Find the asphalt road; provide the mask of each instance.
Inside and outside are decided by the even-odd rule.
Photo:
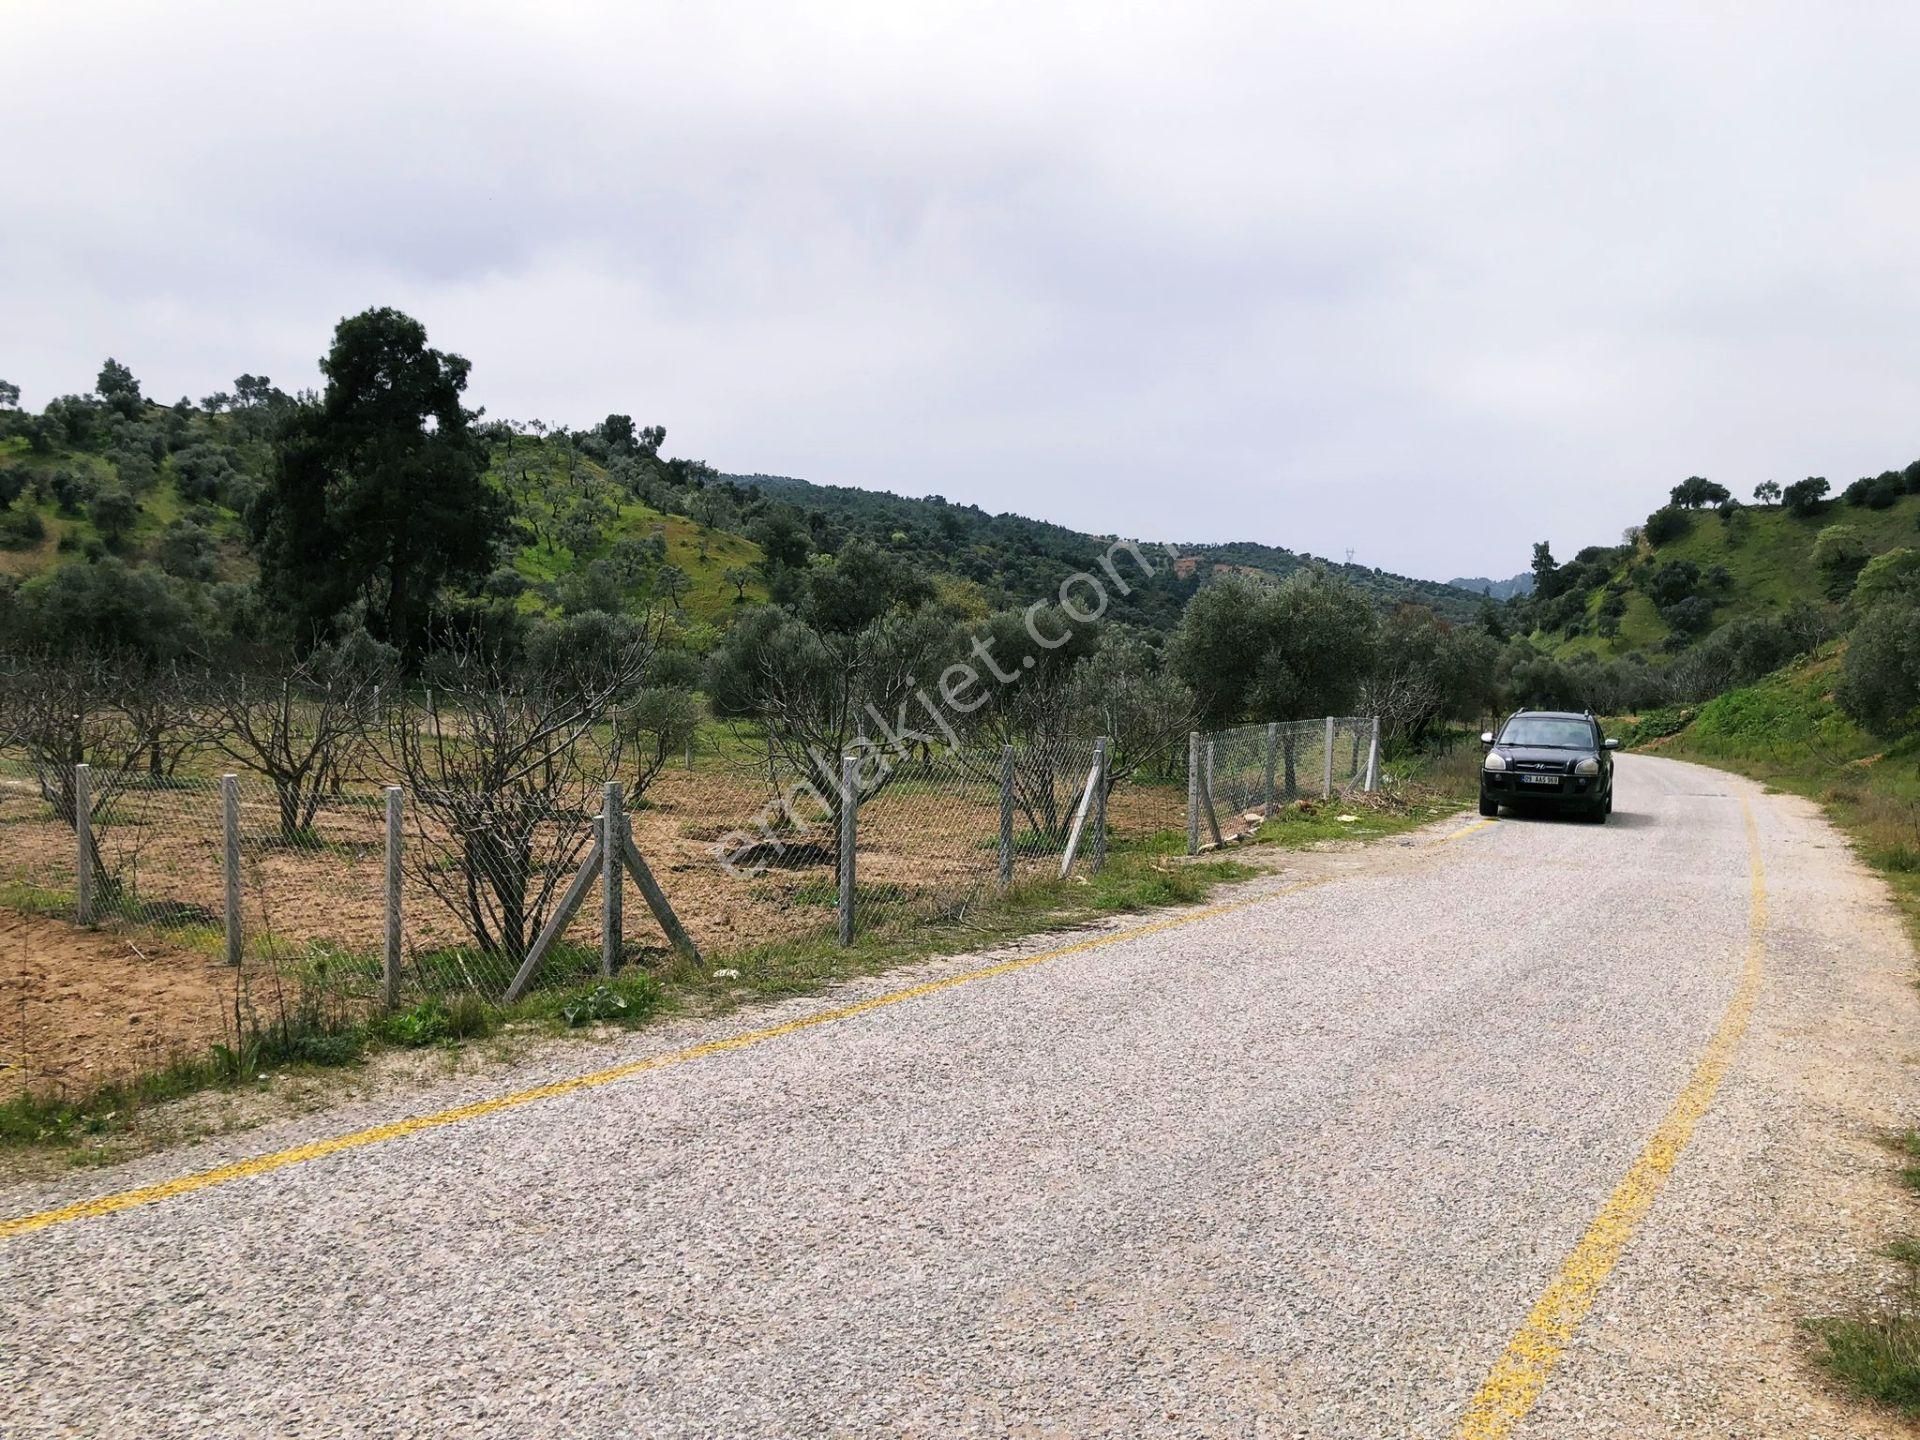
[[[1758,1006],[1683,1153],[1515,1435],[1878,1434],[1880,1422],[1819,1388],[1794,1324],[1866,1275],[1890,1188],[1869,1131],[1907,1108],[1912,962],[1879,894],[1806,806],[1710,771],[1637,756],[1622,760],[1612,824],[1460,820],[1409,843],[1299,861],[1241,894],[1258,902],[459,1123],[0,1239],[0,1434],[173,1435],[1451,1435],[1511,1338],[1691,1082],[1742,990],[1755,905],[1748,822],[1767,879]],[[355,1127],[821,1011],[843,995],[626,1037],[603,1055],[560,1046],[525,1072],[373,1100],[104,1172],[0,1192],[0,1215],[16,1216]],[[978,958],[862,983],[862,997],[986,965]]]

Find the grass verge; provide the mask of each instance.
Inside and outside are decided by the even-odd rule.
[[[1902,1266],[1903,1277],[1898,1287],[1871,1315],[1829,1318],[1809,1322],[1808,1328],[1819,1344],[1819,1362],[1834,1377],[1860,1395],[1894,1409],[1908,1418],[1920,1418],[1920,1242],[1902,1241],[1890,1248],[1888,1254]]]
[[[512,1006],[495,1006],[470,993],[429,998],[403,1010],[377,1015],[315,987],[296,987],[286,1004],[267,1003],[243,1022],[233,1017],[227,1037],[198,1054],[182,1054],[157,1070],[79,1091],[48,1093],[29,1091],[0,1102],[0,1149],[68,1149],[76,1163],[96,1163],[118,1157],[98,1142],[131,1132],[149,1108],[215,1090],[234,1092],[264,1088],[279,1079],[353,1067],[384,1051],[456,1046],[510,1029],[562,1033],[594,1026],[631,1026],[645,1023],[669,1003],[662,981],[642,969],[612,978],[541,991]]]
[[[1807,1328],[1817,1341],[1819,1363],[1834,1377],[1864,1397],[1890,1407],[1910,1419],[1920,1418],[1920,1240],[1905,1238],[1889,1246],[1886,1252],[1899,1268],[1900,1276],[1893,1289],[1862,1314],[1809,1321]],[[1920,1192],[1920,1132],[1909,1130],[1890,1141],[1902,1162],[1901,1179],[1908,1188]]]

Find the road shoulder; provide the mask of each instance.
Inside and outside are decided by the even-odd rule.
[[[1529,1436],[1905,1436],[1910,1427],[1843,1392],[1816,1364],[1805,1317],[1846,1312],[1886,1290],[1897,1276],[1884,1247],[1911,1228],[1912,1214],[1884,1136],[1913,1117],[1920,1090],[1913,1062],[1920,1020],[1913,953],[1886,887],[1862,865],[1814,804],[1724,772],[1704,771],[1747,799],[1758,821],[1769,896],[1764,985],[1747,1034],[1713,1107],[1521,1434]]]

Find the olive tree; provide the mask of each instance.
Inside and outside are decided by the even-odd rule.
[[[1206,586],[1189,601],[1169,654],[1173,671],[1195,692],[1203,721],[1213,727],[1266,720],[1288,720],[1342,713],[1352,708],[1374,666],[1379,624],[1366,597],[1349,583],[1317,568],[1298,571],[1277,584],[1235,575]],[[1289,729],[1283,751],[1288,791],[1296,788],[1296,737]]]
[[[1382,623],[1377,663],[1363,686],[1359,706],[1361,712],[1380,716],[1383,732],[1395,742],[1417,745],[1425,740],[1435,725],[1449,718],[1475,718],[1490,711],[1496,702],[1499,648],[1493,638],[1478,628],[1454,626],[1423,607],[1403,606]]]
[[[1098,650],[1074,668],[1067,687],[1069,702],[1086,728],[1109,739],[1105,784],[1109,792],[1124,778],[1157,770],[1183,750],[1185,738],[1196,722],[1197,708],[1193,693],[1165,664],[1164,656],[1133,631],[1115,625],[1104,632]]]
[[[771,606],[740,618],[707,666],[707,689],[718,714],[757,719],[765,730],[770,770],[784,769],[802,783],[836,829],[841,806],[841,756],[852,753],[861,759],[856,784],[859,800],[871,799],[892,781],[901,758],[930,744],[942,720],[921,702],[922,682],[932,680],[952,646],[952,624],[932,609],[887,611],[853,629],[824,628]],[[789,808],[784,823],[804,824]]]
[[[1906,734],[1920,724],[1920,600],[1902,594],[1873,606],[1854,628],[1848,646],[1836,699],[1848,716],[1875,734],[1890,737]]]
[[[1851,525],[1835,524],[1824,527],[1816,537],[1810,557],[1823,578],[1825,591],[1830,600],[1844,599],[1851,591],[1857,578],[1873,554],[1862,535]]]
[[[1101,635],[1095,624],[1077,624],[1057,606],[1039,606],[1030,611],[1008,610],[990,615],[974,629],[974,649],[991,667],[964,702],[976,706],[966,717],[968,746],[963,758],[983,778],[999,779],[1001,746],[1013,746],[1013,791],[1015,804],[1039,843],[1054,849],[1065,843],[1075,793],[1095,734],[1079,705],[1073,679],[1078,668],[1099,650]]]

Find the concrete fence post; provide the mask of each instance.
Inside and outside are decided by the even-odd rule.
[[[398,785],[385,788],[385,897],[382,995],[385,1008],[392,1009],[398,1004],[403,933],[402,843],[403,791]]]
[[[1205,818],[1215,847],[1225,844],[1218,817],[1215,794],[1215,771],[1216,741],[1210,738],[1206,743],[1203,761],[1202,794]]]
[[[90,766],[82,763],[75,766],[73,786],[74,823],[76,843],[76,923],[84,926],[94,922],[93,885],[95,866],[91,821]]]
[[[223,817],[225,957],[227,965],[238,967],[243,959],[243,932],[241,889],[241,867],[238,780],[236,774],[223,774],[220,782]]]
[[[1091,845],[1091,870],[1097,874],[1104,868],[1107,852],[1107,777],[1110,758],[1108,737],[1097,737],[1095,744],[1092,786],[1093,816],[1093,829]]]
[[[851,945],[854,937],[858,786],[858,761],[853,755],[843,755],[840,782],[841,795],[838,843],[838,933],[841,946]]]
[[[1372,718],[1363,790],[1370,793],[1377,790],[1380,753],[1380,720],[1377,715]]]
[[[1323,792],[1323,799],[1330,799],[1333,793],[1334,773],[1334,755],[1336,742],[1335,717],[1329,715],[1325,720],[1325,738]]]
[[[1003,891],[1011,886],[1014,863],[1014,783],[1015,769],[1014,746],[1003,745],[1001,758],[998,862],[998,878],[1000,887]]]
[[[601,975],[610,979],[619,969],[623,956],[623,925],[625,822],[622,782],[605,782],[599,841],[602,855],[602,942]]]
[[[1278,723],[1269,721],[1266,728],[1264,764],[1264,780],[1265,788],[1264,815],[1271,817],[1276,805],[1276,768],[1278,733]]]
[[[1188,779],[1187,854],[1198,855],[1200,844],[1200,773],[1201,733],[1193,730],[1189,736]]]

